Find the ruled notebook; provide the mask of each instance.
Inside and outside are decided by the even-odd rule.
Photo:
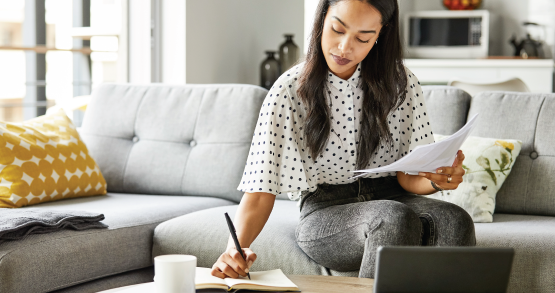
[[[230,278],[222,279],[211,275],[211,268],[196,267],[195,282],[197,290],[204,289],[223,289],[227,291],[243,290],[258,291],[300,291],[298,287],[290,280],[285,275],[280,269],[266,271],[250,272],[251,280],[245,277],[240,277],[236,279]]]

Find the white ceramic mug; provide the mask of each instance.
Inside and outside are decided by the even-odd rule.
[[[158,293],[195,293],[195,273],[197,262],[197,257],[190,255],[162,255],[154,258],[155,273],[154,282]]]

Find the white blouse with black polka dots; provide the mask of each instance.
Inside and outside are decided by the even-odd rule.
[[[306,116],[306,109],[297,94],[298,80],[304,62],[287,71],[276,81],[264,100],[255,129],[252,142],[242,178],[237,189],[244,192],[265,192],[277,195],[286,193],[293,200],[297,200],[302,191],[314,192],[320,183],[337,184],[346,184],[357,181],[351,178],[361,173],[354,173],[357,156],[357,149],[363,93],[359,84],[361,66],[359,62],[356,72],[345,81],[328,71],[328,104],[331,110],[331,131],[327,145],[320,157],[313,161],[306,147],[303,135],[304,120]],[[406,66],[407,79],[406,98],[403,105],[390,113],[388,120],[394,143],[392,152],[384,144],[379,147],[365,169],[374,168],[390,164],[412,151],[417,146],[435,142],[433,136],[420,83],[414,74]],[[395,172],[369,173],[361,177],[372,177],[396,176]]]

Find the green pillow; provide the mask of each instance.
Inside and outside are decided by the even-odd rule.
[[[453,203],[460,206],[466,210],[475,222],[492,222],[495,205],[496,194],[509,174],[521,150],[522,142],[518,140],[486,138],[470,136],[461,147],[465,157],[463,164],[463,168],[466,172],[463,178],[463,182],[454,190],[450,190],[440,191],[430,195],[429,197]],[[450,136],[434,134],[435,142],[440,141]]]

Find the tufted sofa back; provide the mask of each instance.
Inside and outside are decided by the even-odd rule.
[[[511,172],[497,194],[495,213],[506,213],[555,216],[555,94],[524,93],[495,91],[482,92],[472,97],[460,89],[444,86],[422,86],[434,133],[448,135],[452,134],[465,124],[466,120],[479,113],[476,127],[470,135],[474,136],[505,139],[517,139],[523,142],[522,149]]]
[[[243,193],[236,190],[243,171],[259,111],[267,91],[261,87],[246,85],[187,85],[179,86],[155,85],[103,84],[94,90],[81,130],[81,135],[99,166],[107,182],[109,192],[137,193],[148,194],[210,196],[232,200],[238,203]]]

